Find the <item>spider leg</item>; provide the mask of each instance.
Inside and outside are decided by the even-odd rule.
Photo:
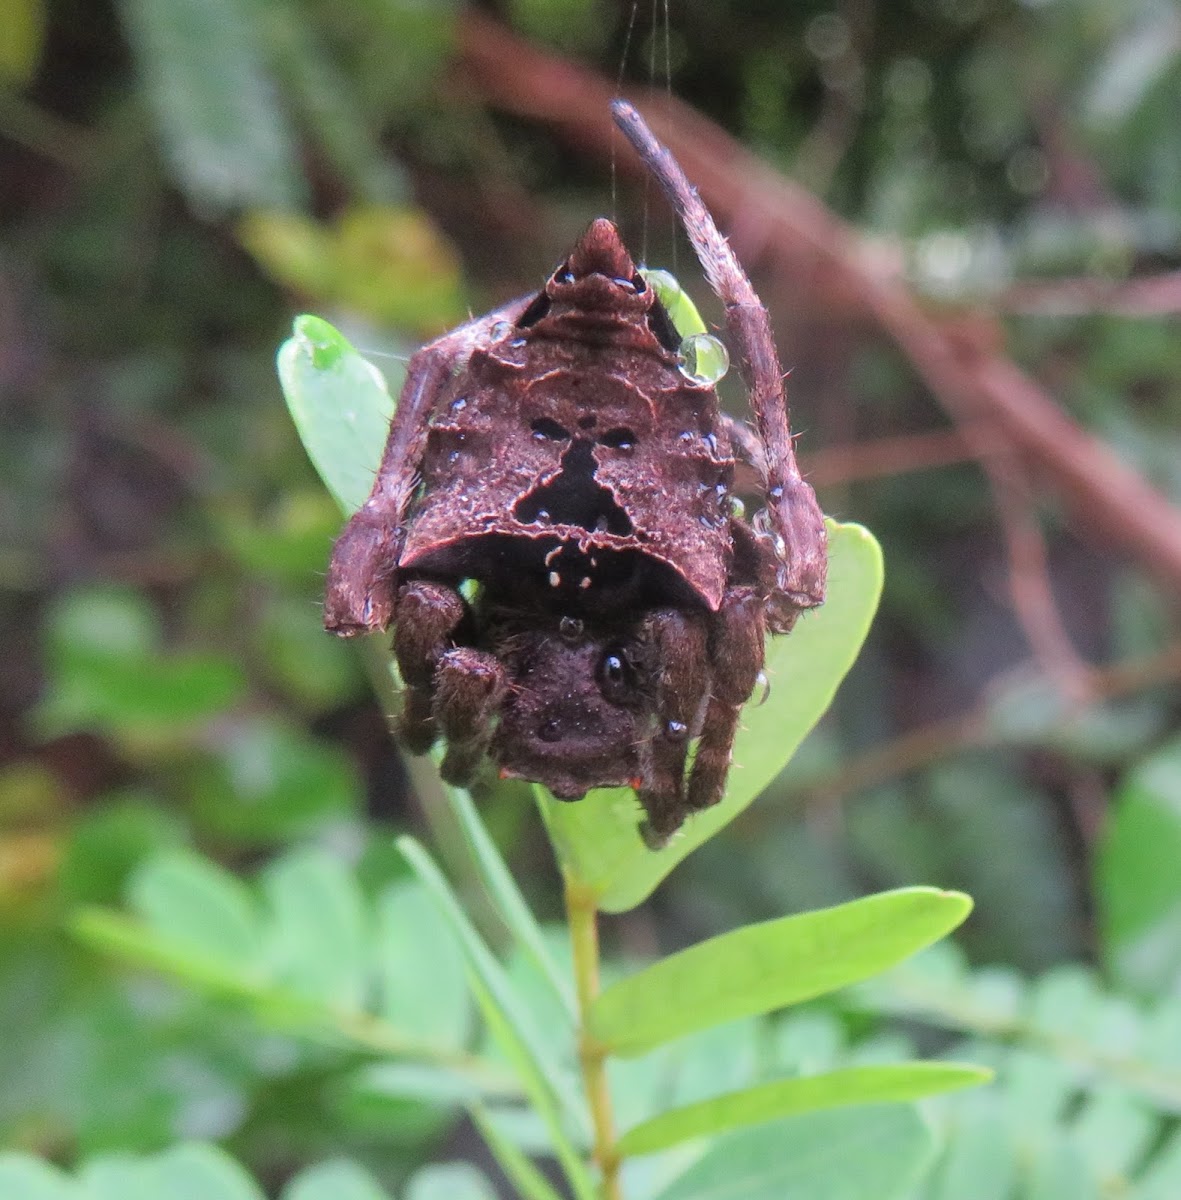
[[[506,673],[500,662],[493,654],[470,647],[458,647],[446,652],[440,660],[435,679],[434,717],[447,742],[446,754],[440,766],[440,774],[448,782],[461,787],[469,782],[487,751],[493,734],[495,719],[508,686]]]
[[[780,564],[775,597],[767,612],[773,630],[789,629],[799,611],[820,604],[824,599],[826,570],[826,534],[823,518],[811,487],[802,479],[795,459],[782,373],[766,310],[708,210],[667,148],[658,142],[634,106],[618,98],[611,103],[615,121],[656,178],[687,233],[712,288],[725,305],[726,319],[765,455],[769,532]]]
[[[709,661],[705,619],[674,609],[661,609],[647,615],[639,637],[650,655],[656,678],[655,728],[640,750],[642,784],[637,795],[647,815],[639,828],[644,841],[652,850],[661,848],[682,823],[688,810],[685,798],[685,765],[690,738],[697,734],[709,689]]]
[[[741,709],[753,691],[764,662],[765,612],[762,599],[756,589],[747,584],[729,588],[714,621],[710,641],[710,657],[713,667],[710,697],[688,786],[687,805],[691,812],[712,806],[722,799]]]
[[[476,349],[497,339],[492,329],[501,322],[514,322],[527,306],[532,296],[518,299],[500,309],[457,328],[413,354],[391,423],[383,457],[368,499],[350,519],[335,544],[329,567],[324,606],[324,625],[329,630],[343,636],[387,628],[392,620],[396,570],[404,536],[404,523],[416,486],[430,418],[442,389]]]
[[[399,731],[406,747],[414,754],[426,753],[438,735],[433,711],[434,707],[436,671],[466,613],[464,601],[455,589],[441,582],[419,579],[407,583],[398,590],[393,650],[405,685]]]

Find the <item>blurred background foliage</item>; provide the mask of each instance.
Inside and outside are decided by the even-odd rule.
[[[381,364],[472,312],[534,287],[589,218],[611,208],[610,171],[546,127],[494,109],[464,54],[490,17],[553,54],[641,87],[669,71],[673,90],[849,220],[933,309],[1001,342],[1074,419],[1181,505],[1181,16],[1169,0],[672,1],[668,41],[648,5],[598,0],[512,0],[469,8],[457,0],[8,0],[0,43],[0,732],[0,1139],[67,1162],[99,1150],[160,1151],[179,1138],[218,1138],[271,1183],[322,1157],[351,1152],[392,1186],[427,1161],[471,1152],[472,1133],[443,1103],[359,1094],[354,1076],[370,1047],[307,1045],[234,1005],[109,966],[63,932],[78,905],[143,900],[145,879],[196,854],[248,878],[312,854],[374,904],[404,877],[390,837],[430,817],[429,785],[413,785],[354,649],[321,634],[317,593],[339,516],[306,460],[279,396],[272,357],[297,310],[322,311]],[[907,882],[963,887],[978,900],[961,945],[975,967],[1000,968],[978,985],[963,961],[895,995],[816,1016],[818,1046],[890,1033],[889,1009],[972,1038],[989,1062],[1030,1043],[1010,1085],[944,1108],[949,1144],[931,1196],[1112,1195],[1165,1196],[1181,1168],[1173,1127],[1181,1105],[1181,779],[1176,598],[1144,558],[1126,559],[1048,490],[1035,493],[1056,604],[1077,652],[1101,671],[1090,703],[1074,708],[1029,648],[1009,602],[1007,549],[986,479],[900,353],[836,306],[756,270],[779,331],[802,448],[814,458],[826,510],[872,527],[887,553],[886,598],[868,647],[823,725],[761,802],[678,870],[649,905],[607,927],[612,951],[639,956],[747,921]],[[540,911],[557,914],[557,881],[538,821],[518,788],[484,795],[484,813]],[[675,256],[668,220],[621,180],[619,217],[656,266]],[[1047,1037],[1046,988],[1077,1018],[1081,1059]],[[1102,1080],[1135,1050],[1161,1077]],[[974,1162],[1002,1162],[989,1190],[968,1190]],[[867,470],[845,447],[895,438]]]

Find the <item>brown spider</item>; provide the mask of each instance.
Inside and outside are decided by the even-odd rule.
[[[740,708],[752,693],[763,664],[765,633],[788,631],[799,611],[823,602],[827,543],[821,513],[795,462],[780,368],[766,312],[706,209],[671,156],[628,103],[615,101],[614,118],[667,193],[719,298],[753,410],[754,430],[721,415],[713,387],[681,370],[680,338],[662,304],[633,263],[610,220],[596,220],[538,294],[517,300],[438,339],[413,356],[372,492],[336,542],[329,571],[324,625],[343,636],[395,625],[394,650],[406,687],[401,736],[415,753],[445,737],[444,778],[466,784],[487,755],[504,775],[539,781],[561,799],[576,800],[593,787],[631,785],[645,808],[644,838],[653,848],[663,845],[689,812],[715,804],[723,794]],[[730,502],[736,451],[760,476],[765,505],[748,525]]]

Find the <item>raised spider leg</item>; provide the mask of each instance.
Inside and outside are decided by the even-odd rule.
[[[447,749],[439,770],[443,779],[459,787],[468,784],[489,748],[497,713],[508,686],[506,673],[500,662],[492,653],[462,646],[448,651],[441,657],[435,678],[434,715],[440,731],[447,741]]]
[[[741,709],[753,691],[764,663],[765,615],[763,603],[755,588],[744,585],[728,589],[719,612],[715,615],[710,640],[710,660],[713,666],[710,697],[688,786],[687,807],[691,812],[712,806],[722,799]]]
[[[656,683],[655,726],[640,752],[642,783],[637,795],[647,815],[639,830],[650,849],[660,849],[682,823],[687,809],[685,797],[685,770],[689,741],[698,731],[709,688],[708,650],[705,618],[670,609],[660,609],[646,616],[640,636],[650,656]]]
[[[403,742],[413,754],[425,753],[436,739],[438,732],[434,716],[436,673],[440,662],[451,646],[453,636],[465,616],[465,602],[454,588],[440,582],[428,580],[413,580],[402,586],[397,593],[393,649],[405,687],[399,727]]]
[[[776,553],[781,565],[777,581],[777,596],[768,613],[774,629],[788,629],[798,611],[823,603],[826,572],[826,534],[823,518],[811,487],[801,477],[795,459],[781,368],[765,309],[711,215],[669,151],[654,136],[634,106],[618,98],[611,103],[615,121],[656,178],[685,229],[710,284],[725,306],[727,323],[765,454],[768,509]]]
[[[430,417],[443,387],[478,347],[493,340],[492,328],[500,322],[515,322],[533,297],[521,297],[502,308],[457,328],[413,354],[391,424],[381,464],[368,499],[348,522],[335,544],[329,567],[324,604],[324,628],[343,636],[387,628],[392,619],[396,571],[403,541],[405,516],[416,486]]]

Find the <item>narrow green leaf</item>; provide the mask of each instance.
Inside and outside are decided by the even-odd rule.
[[[257,998],[264,985],[260,978],[243,976],[242,971],[164,940],[157,933],[123,914],[96,907],[83,907],[71,917],[71,930],[80,941],[98,951],[133,965],[160,971],[215,993],[246,998]]]
[[[580,1094],[575,1081],[545,1053],[514,994],[504,971],[467,917],[443,875],[425,850],[413,838],[401,837],[395,843],[459,937],[469,969],[469,981],[490,1032],[509,1058],[532,1102],[549,1130],[556,1154],[579,1200],[594,1200],[594,1191],[585,1167],[564,1130],[557,1109],[562,1107],[581,1132],[587,1130],[588,1117],[575,1098]]]
[[[150,1176],[157,1196],[175,1200],[265,1200],[261,1189],[232,1158],[215,1146],[202,1143],[190,1143],[177,1146],[150,1160]]]
[[[546,945],[540,927],[480,816],[468,791],[446,786],[445,791],[467,839],[482,880],[500,916],[526,955],[538,968],[573,1018],[574,1002],[570,982],[563,977]]]
[[[329,1008],[359,1012],[366,999],[370,954],[369,930],[360,889],[350,870],[321,850],[308,850],[291,853],[271,864],[261,876],[262,891],[270,906],[272,919],[267,932],[265,954],[270,976],[278,985]]]
[[[394,406],[384,375],[358,354],[345,337],[325,321],[313,316],[296,317],[293,336],[280,347],[277,362],[279,377],[292,417],[310,458],[328,488],[347,514],[357,509],[367,497],[382,454]],[[400,388],[405,369],[400,363],[390,363],[392,382]]]
[[[209,962],[240,971],[248,978],[262,976],[262,945],[261,924],[253,898],[242,882],[213,863],[187,850],[170,850],[149,859],[132,876],[128,890],[130,906],[157,936],[181,953],[190,952]]]
[[[732,1134],[718,1141],[691,1167],[658,1195],[657,1200],[896,1200],[909,1195],[925,1169],[932,1147],[931,1135],[912,1106],[891,1105],[864,1109],[812,1113],[780,1124]]]
[[[484,1175],[468,1163],[445,1163],[426,1167],[412,1177],[406,1189],[405,1200],[497,1200],[495,1191]]]
[[[293,133],[266,68],[266,54],[258,22],[259,8],[246,0],[122,0],[121,7],[140,73],[162,137],[165,152],[183,189],[198,209],[215,212],[246,205],[291,209],[303,202],[303,187]]]
[[[860,526],[829,523],[828,597],[823,607],[803,615],[789,636],[769,640],[766,669],[771,691],[764,704],[756,696],[744,709],[725,799],[715,807],[690,817],[681,831],[666,848],[654,853],[643,844],[636,829],[641,811],[630,789],[594,790],[576,804],[558,802],[538,787],[538,801],[549,833],[566,871],[597,894],[599,907],[608,912],[623,912],[641,903],[682,859],[737,816],[776,777],[829,705],[840,682],[856,658],[877,607],[882,583],[882,556],[876,541]]]
[[[389,1200],[389,1194],[360,1166],[348,1160],[337,1160],[316,1165],[303,1171],[285,1187],[282,1193],[283,1200]]]
[[[929,888],[907,888],[875,895],[838,906],[752,925],[705,941],[667,958],[606,988],[589,1010],[588,1032],[612,1053],[634,1055],[691,1032],[742,1017],[764,1013],[806,1000],[873,976],[948,933],[967,917],[972,901],[964,894]]]
[[[0,1195],[6,1200],[86,1200],[72,1181],[56,1168],[33,1156],[12,1152],[0,1153]]]
[[[692,1138],[726,1132],[737,1128],[824,1109],[916,1100],[929,1095],[984,1083],[992,1077],[989,1070],[963,1064],[932,1061],[842,1068],[825,1074],[779,1080],[720,1096],[662,1114],[626,1132],[620,1140],[617,1148],[622,1156],[652,1153]]]
[[[471,1000],[468,989],[462,951],[456,932],[420,883],[409,880],[396,883],[383,891],[377,903],[378,940],[377,951],[382,1014],[394,1027],[442,1046],[459,1047],[465,1043],[471,1027]]]
[[[476,1104],[469,1111],[472,1120],[490,1152],[522,1200],[560,1200],[559,1195],[528,1157],[501,1133],[482,1106]]]

